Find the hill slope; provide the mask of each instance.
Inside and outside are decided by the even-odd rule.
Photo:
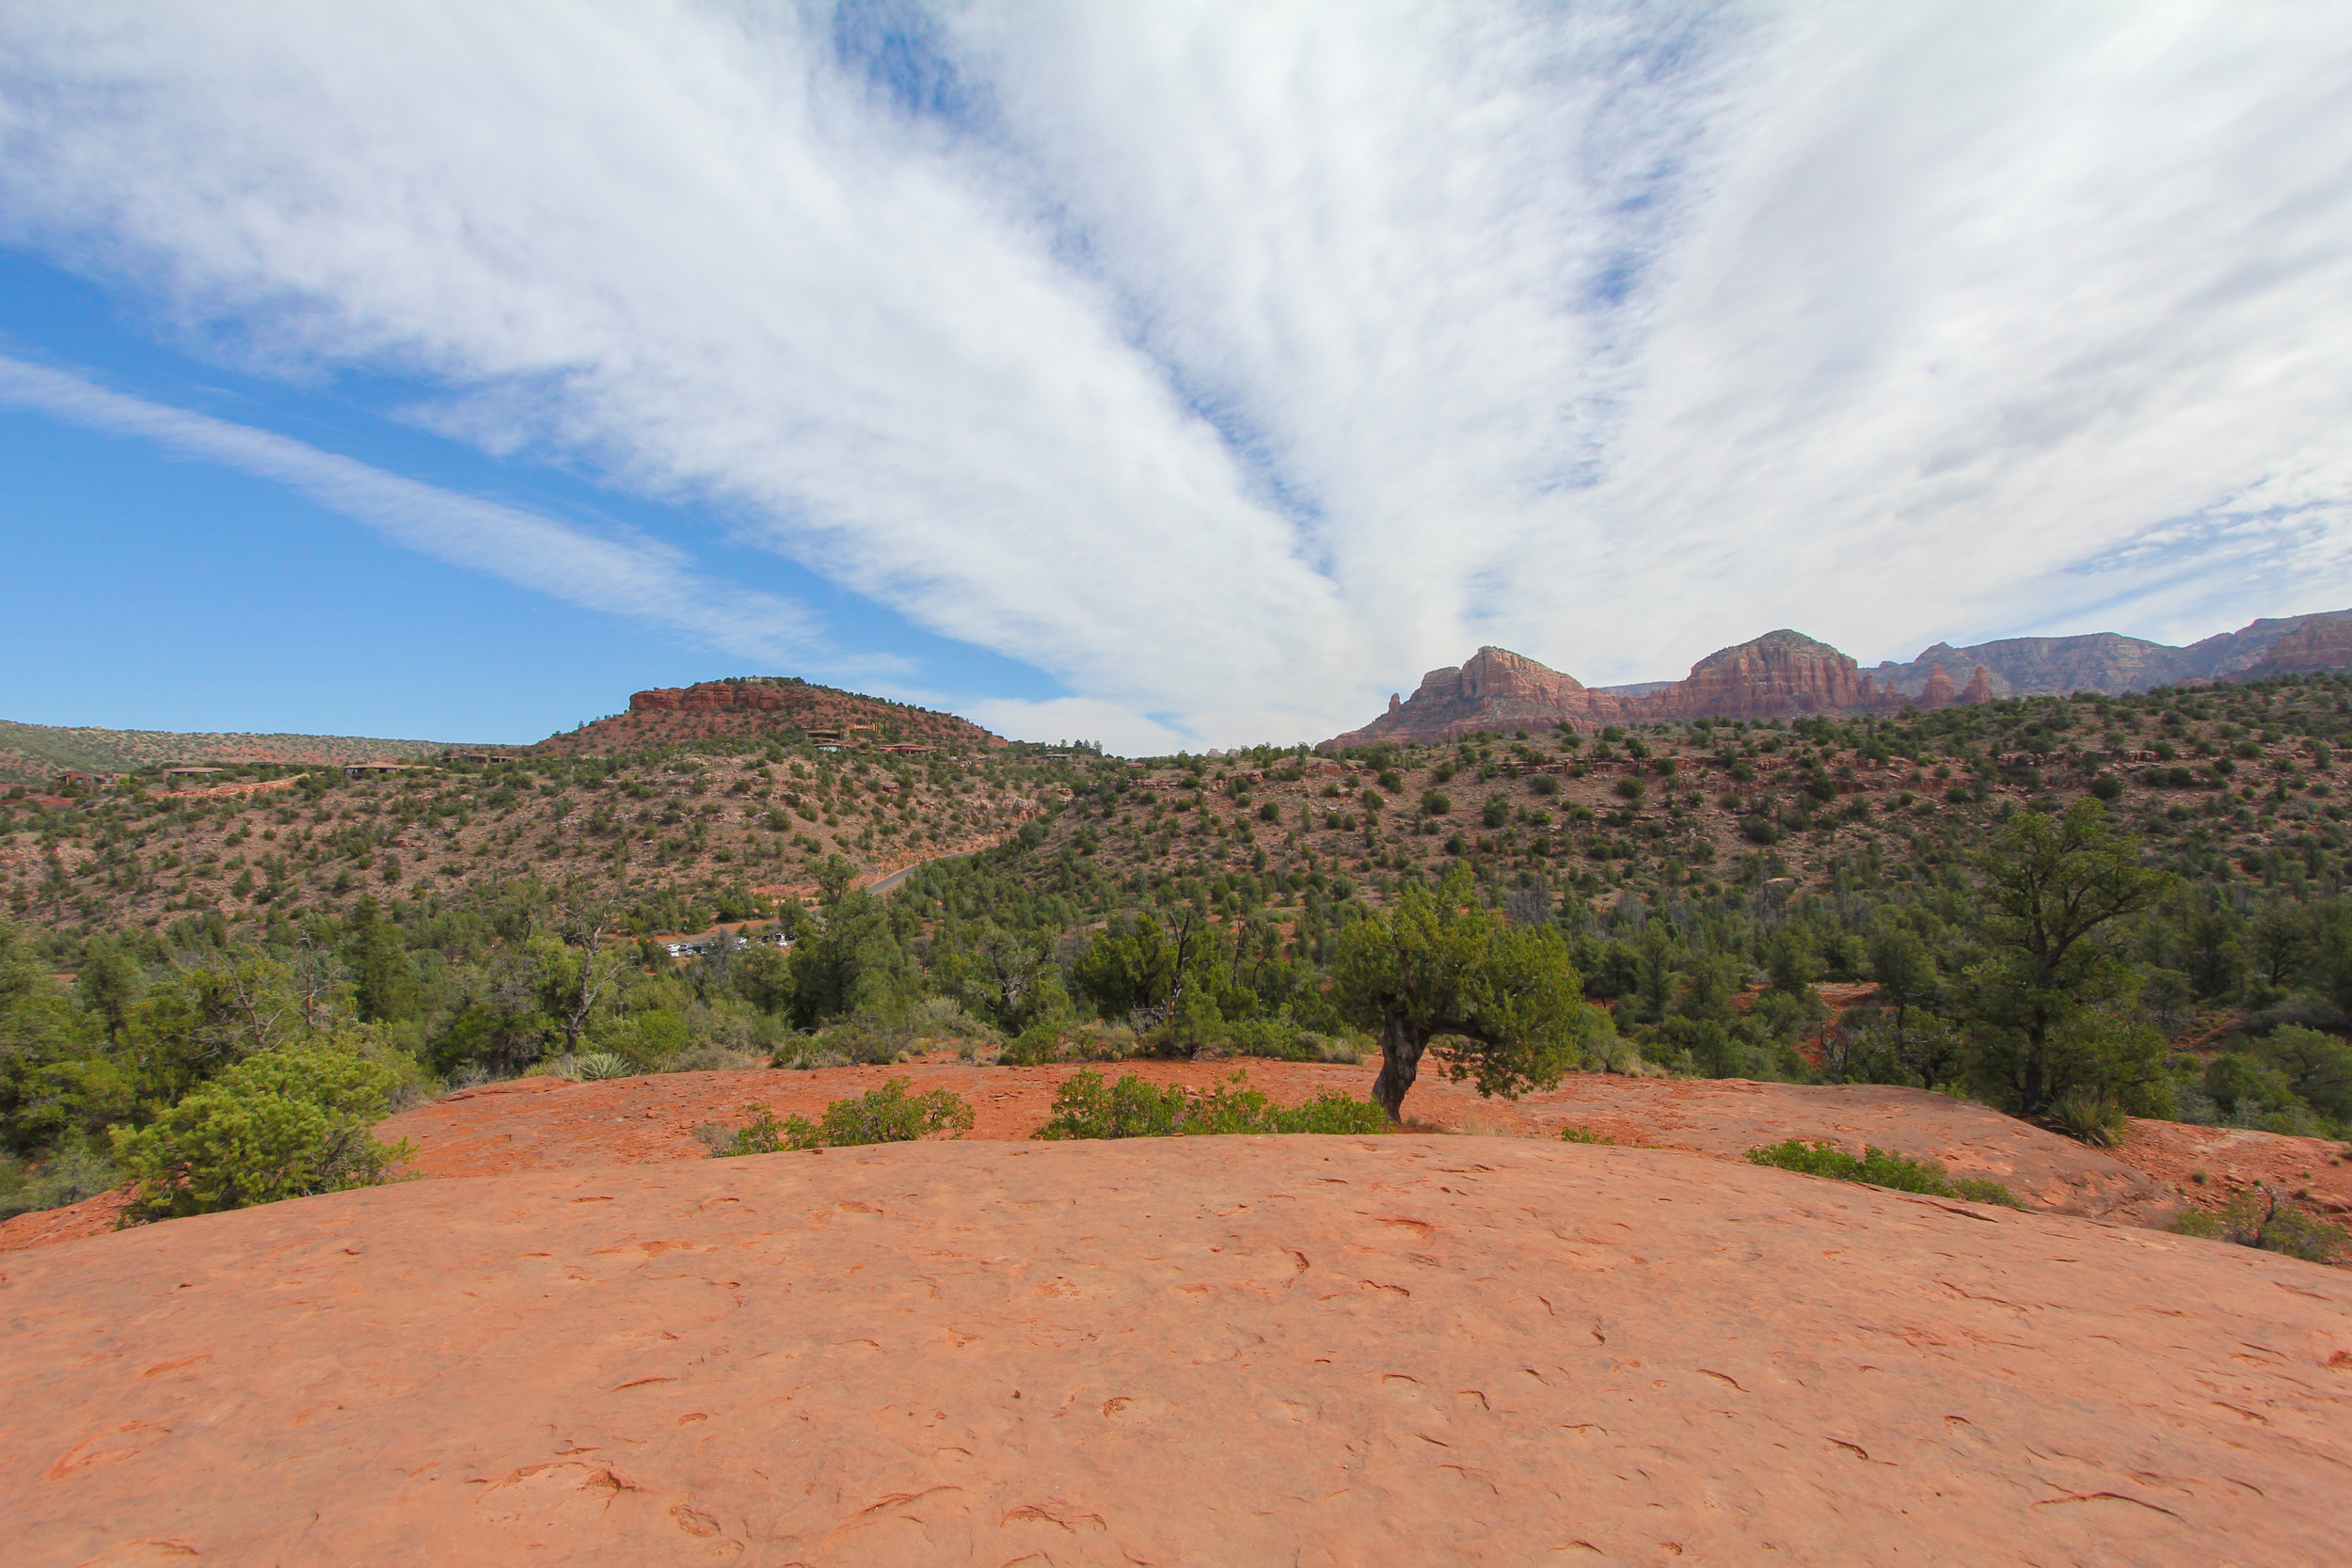
[[[0,782],[41,784],[61,770],[127,771],[145,767],[223,763],[307,764],[408,760],[437,753],[454,743],[420,740],[288,734],[155,732],[85,726],[56,727],[0,721]]]

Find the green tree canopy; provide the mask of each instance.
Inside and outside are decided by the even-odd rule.
[[[1436,890],[1407,885],[1389,909],[1378,911],[1343,931],[1334,970],[1333,1002],[1345,1018],[1379,1034],[1383,1061],[1372,1096],[1392,1118],[1401,1118],[1401,1104],[1432,1041],[1441,1041],[1439,1060],[1449,1080],[1474,1080],[1482,1095],[1513,1097],[1529,1087],[1552,1087],[1580,1056],[1581,1040],[1596,1025],[1560,932],[1553,927],[1518,927],[1480,905],[1469,869],[1456,864]]]
[[[368,1130],[387,1113],[390,1092],[408,1076],[402,1064],[326,1043],[319,1046],[264,1051],[233,1065],[190,1093],[145,1129],[118,1128],[114,1133],[115,1160],[140,1186],[126,1215],[135,1222],[219,1211],[381,1182],[388,1166],[411,1153],[406,1145],[384,1146]]]
[[[2173,882],[2169,873],[2141,865],[2138,840],[2113,831],[2103,804],[2085,798],[2059,817],[2026,810],[2004,824],[1978,861],[1984,911],[1982,936],[1993,954],[1972,972],[1979,1079],[2024,1115],[2041,1115],[2064,1095],[2084,1092],[2117,1102],[2154,1081],[2161,1073],[2161,1037],[2125,1016],[2137,988],[2137,972],[2106,937],[2113,923],[2154,906]]]

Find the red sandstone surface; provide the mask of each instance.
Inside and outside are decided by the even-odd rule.
[[[1634,1144],[1743,1160],[1748,1148],[1793,1137],[1828,1140],[1857,1152],[1868,1144],[1946,1164],[1955,1175],[1998,1180],[2035,1208],[2133,1221],[2177,1211],[2170,1193],[2110,1156],[1980,1106],[1919,1090],[1867,1085],[1811,1086],[1736,1081],[1645,1079],[1581,1073],[1515,1102],[1488,1100],[1426,1073],[1406,1102],[1411,1119],[1427,1128],[1555,1137],[1569,1124]],[[378,1135],[417,1146],[416,1170],[437,1178],[703,1157],[692,1129],[710,1120],[740,1125],[746,1103],[815,1117],[827,1103],[903,1076],[916,1092],[947,1087],[975,1108],[974,1139],[1026,1139],[1047,1117],[1057,1087],[1075,1067],[1019,1069],[930,1062],[891,1067],[672,1074],[576,1085],[558,1079],[525,1079],[462,1091],[387,1120]],[[1375,1068],[1255,1060],[1244,1062],[1133,1062],[1105,1064],[1095,1070],[1204,1088],[1239,1071],[1279,1103],[1296,1104],[1327,1091],[1366,1095]]]
[[[2292,1136],[2253,1130],[2217,1128],[2132,1118],[2126,1137],[2115,1152],[2119,1159],[2199,1207],[2217,1211],[2226,1206],[2233,1189],[2266,1185],[2282,1200],[2339,1225],[2352,1218],[2352,1146],[2318,1138]]]
[[[1427,1071],[1406,1103],[1413,1121],[1425,1128],[1556,1139],[1571,1124],[1624,1144],[1683,1150],[1742,1163],[1747,1149],[1794,1137],[1831,1141],[1855,1153],[1870,1145],[1945,1164],[1954,1176],[1997,1180],[2031,1208],[2132,1223],[2160,1223],[2184,1206],[2170,1180],[2153,1180],[2132,1164],[1986,1108],[1919,1090],[1867,1085],[1798,1085],[1740,1081],[1641,1079],[1581,1073],[1516,1102],[1485,1100]],[[415,1174],[447,1178],[706,1158],[693,1129],[707,1123],[743,1124],[750,1103],[815,1118],[830,1101],[860,1094],[899,1076],[917,1091],[949,1088],[975,1108],[975,1140],[1025,1140],[1046,1119],[1058,1085],[1076,1067],[1015,1069],[931,1061],[890,1067],[666,1074],[580,1084],[554,1077],[524,1078],[455,1092],[386,1120],[377,1135],[416,1146]],[[1330,1090],[1363,1098],[1375,1070],[1368,1066],[1248,1061],[1105,1063],[1096,1070],[1203,1089],[1240,1071],[1279,1103],[1295,1104]],[[114,1196],[0,1224],[0,1253],[102,1233],[110,1228],[121,1201]]]
[[[24,1568],[153,1563],[2322,1563],[2340,1554],[2342,1478],[2352,1462],[2352,1277],[2269,1254],[2058,1216],[1982,1210],[1665,1152],[1491,1138],[1166,1139],[1057,1146],[961,1142],[416,1182],[162,1225],[8,1257],[0,1275],[0,1538]]]

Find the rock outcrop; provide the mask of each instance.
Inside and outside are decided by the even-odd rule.
[[[604,754],[718,736],[838,731],[876,744],[904,742],[968,752],[1006,744],[1001,738],[959,717],[787,678],[763,677],[698,683],[683,689],[655,689],[631,694],[628,711],[548,738],[532,750],[559,754]]]
[[[1477,732],[1546,731],[1564,722],[1584,731],[1621,721],[1787,718],[1814,713],[1879,713],[1914,705],[1931,709],[2036,693],[2139,691],[2167,682],[2352,669],[2352,610],[2250,623],[2247,627],[2180,648],[2108,633],[2069,638],[2011,639],[1963,648],[1938,642],[1910,664],[1883,663],[1867,673],[1833,646],[1787,628],[1708,656],[1682,681],[1594,689],[1520,655],[1487,646],[1467,664],[1430,672],[1408,701],[1391,694],[1387,713],[1373,723],[1323,743],[1340,751],[1384,741],[1436,744]],[[1965,666],[1974,670],[1964,689],[1956,686],[1948,671]]]
[[[1629,700],[1629,714],[1643,720],[1679,720],[1702,718],[1759,719],[1858,709],[1866,705],[1855,661],[1830,645],[1785,627],[1740,645],[1722,649],[1694,665],[1688,678],[1646,697]]]
[[[2332,615],[2309,618],[2280,636],[2258,659],[2245,669],[2237,678],[2250,680],[2295,673],[2352,671],[2352,617]]]
[[[148,1562],[807,1563],[1449,1562],[2322,1562],[2341,1555],[2341,1478],[2352,1465],[2352,1281],[2339,1272],[2226,1244],[1929,1199],[1666,1152],[1484,1137],[1194,1138],[1038,1146],[933,1143],[395,1185],[153,1226],[8,1258],[0,1534],[23,1568]]]
[[[1388,711],[1371,724],[1324,744],[1338,749],[1373,745],[1387,740],[1408,743],[1441,742],[1480,731],[1548,733],[1563,721],[1587,731],[1619,720],[1629,710],[1627,700],[1586,688],[1576,679],[1511,651],[1487,645],[1461,667],[1446,667],[1426,673],[1411,697],[1402,702],[1392,692]]]
[[[1709,656],[1693,667],[1689,677],[1632,696],[1587,688],[1573,677],[1507,650],[1486,646],[1468,664],[1428,672],[1410,699],[1399,704],[1392,694],[1389,710],[1373,723],[1323,743],[1327,749],[1343,750],[1382,742],[1438,743],[1480,732],[1545,734],[1563,722],[1587,733],[1612,723],[1714,718],[1756,719],[1894,708],[1906,704],[1866,688],[1853,660],[1828,644],[1785,628]]]
[[[2252,669],[2278,641],[2306,626],[2352,619],[2352,610],[2310,616],[2257,619],[2244,627],[2179,647],[2108,632],[2067,637],[2005,639],[1961,648],[1944,641],[1924,649],[1912,662],[1883,662],[1871,671],[1883,689],[1921,696],[1930,669],[1940,663],[1949,671],[1978,664],[1985,669],[1990,698],[2090,691],[2122,694],[2190,680],[2224,678]]]

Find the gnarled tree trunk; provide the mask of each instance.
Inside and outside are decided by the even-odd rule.
[[[1386,1018],[1381,1034],[1382,1067],[1370,1094],[1394,1121],[1401,1121],[1401,1103],[1417,1077],[1419,1062],[1426,1046],[1428,1035],[1416,1027],[1405,1014],[1391,1011]]]

